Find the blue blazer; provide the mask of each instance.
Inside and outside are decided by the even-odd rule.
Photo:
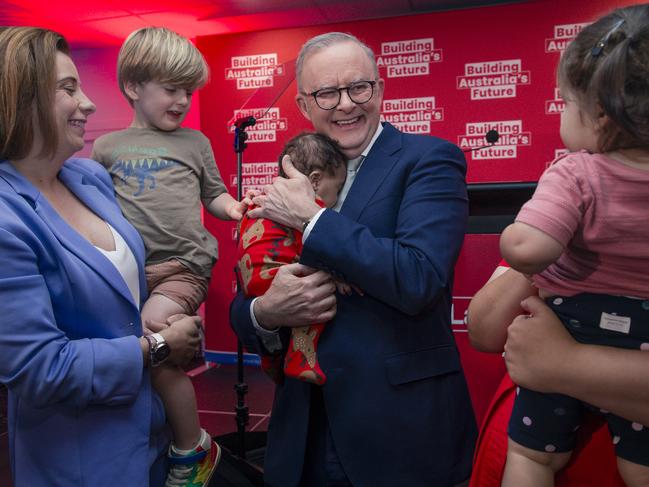
[[[142,334],[139,303],[135,303],[123,279],[112,263],[62,219],[35,187],[8,163],[0,161],[0,301],[2,305],[0,327],[0,381],[7,385],[9,393],[9,445],[15,487],[90,486],[147,486],[150,480],[150,467],[154,464],[152,485],[163,485],[164,461],[158,461],[167,443],[164,412],[160,399],[152,390],[148,372],[144,369],[138,337]],[[123,217],[115,199],[110,177],[103,167],[91,160],[69,159],[62,168],[58,177],[85,205],[120,232],[134,254],[139,268],[142,299],[146,298],[146,285],[143,268],[144,248],[138,233]]]
[[[464,154],[454,145],[435,137],[407,135],[387,124],[366,158],[339,213],[325,209],[305,243],[300,263],[328,271],[361,288],[366,295],[338,296],[337,315],[325,328],[318,345],[318,359],[328,379],[323,388],[326,413],[336,448],[345,472],[355,487],[446,487],[469,478],[476,430],[472,408],[450,324],[451,291],[453,270],[463,239],[468,211]],[[275,487],[299,486],[309,418],[310,384],[288,379],[277,389],[271,417],[264,473],[268,485]],[[249,314],[250,301],[237,296],[231,307],[233,327],[247,347],[264,354],[264,349],[254,331]]]

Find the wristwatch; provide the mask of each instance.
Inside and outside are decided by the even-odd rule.
[[[158,333],[154,333],[150,335],[145,335],[145,339],[149,342],[149,350],[150,366],[155,367],[163,363],[168,357],[170,353],[170,349],[169,346],[162,335]]]

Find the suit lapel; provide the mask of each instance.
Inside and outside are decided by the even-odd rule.
[[[388,123],[384,123],[382,132],[374,144],[358,171],[340,212],[353,220],[357,220],[364,209],[381,184],[391,171],[398,158],[398,154],[401,148],[401,133]]]
[[[134,303],[132,295],[120,273],[112,263],[64,220],[60,216],[49,203],[33,185],[9,164],[2,164],[2,175],[18,194],[28,201],[59,242],[70,252],[76,256],[99,275],[117,292],[139,309],[139,303]],[[141,246],[135,241],[132,229],[128,228],[117,207],[112,204],[107,204],[107,200],[94,185],[84,183],[82,174],[75,172],[64,166],[60,173],[60,179],[85,205],[101,218],[111,224],[123,237],[133,252],[140,268],[143,258]],[[143,273],[140,269],[140,290],[146,290],[146,284],[143,280]]]
[[[146,283],[143,270],[144,252],[140,237],[122,215],[120,208],[108,200],[95,185],[86,181],[83,175],[64,167],[61,171],[60,178],[73,193],[92,211],[111,226],[122,236],[134,255],[137,262],[141,297],[146,295]],[[79,251],[77,255],[81,258],[91,267],[105,278],[107,282],[128,300],[133,302],[133,298],[124,280],[113,264],[91,244],[63,221],[72,234],[86,245],[78,247]],[[141,303],[135,303],[138,310]]]

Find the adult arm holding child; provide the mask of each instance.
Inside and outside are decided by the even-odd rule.
[[[572,338],[555,314],[536,296],[536,290],[524,275],[514,270],[499,266],[485,285],[475,295],[469,306],[467,324],[472,345],[479,350],[486,352],[500,352],[505,349],[505,361],[511,378],[518,384],[531,389],[546,392],[567,394],[631,420],[645,424],[649,422],[649,380],[646,375],[649,368],[649,354],[641,350],[629,350],[602,346],[581,344]]]
[[[470,304],[467,319],[469,335],[472,345],[481,351],[499,353],[506,349],[504,356],[509,374],[504,377],[483,424],[477,448],[471,487],[496,487],[501,485],[507,438],[507,424],[516,392],[516,383],[531,389],[547,392],[569,393],[573,396],[616,414],[639,422],[646,421],[649,402],[649,382],[645,379],[649,356],[646,352],[580,344],[573,339],[553,312],[535,296],[537,291],[523,274],[503,265],[497,267],[488,282],[478,291]],[[590,485],[596,481],[608,487],[624,485],[615,472],[616,461],[603,445],[610,441],[605,430],[592,431],[598,425],[593,422],[579,437],[576,460],[556,476],[557,486]]]
[[[151,322],[146,323],[148,330],[152,333],[160,333],[169,347],[169,362],[181,366],[185,365],[192,360],[200,349],[202,328],[202,320],[200,316],[190,316],[179,314],[171,316],[166,324]],[[144,357],[144,365],[150,366],[149,360],[150,358],[149,342],[143,337],[139,338]]]
[[[537,391],[566,394],[635,422],[649,425],[649,355],[648,351],[623,349],[605,346],[581,344],[573,339],[551,310],[539,298],[529,297],[521,303],[526,314],[517,317],[507,329],[507,342],[505,346],[505,359],[511,378],[518,384]]]
[[[328,273],[297,263],[284,266],[278,271],[269,288],[263,295],[256,298],[251,306],[252,300],[237,296],[232,304],[232,315],[234,319],[248,314],[235,311],[241,307],[245,310],[250,309],[259,326],[266,329],[275,329],[280,326],[289,327],[297,327],[331,320],[335,315],[336,310],[335,285],[331,277]],[[262,203],[276,209],[275,211],[256,208],[250,210],[248,216],[252,219],[260,217],[262,213],[268,219],[301,231],[306,223],[322,209],[315,201],[315,193],[307,178],[293,167],[290,158],[286,156],[281,162],[288,177],[293,176],[299,183],[291,179],[279,178],[275,181],[275,185],[264,188],[264,192],[255,196],[252,200],[255,204]],[[286,204],[275,189],[276,185],[285,188],[285,192],[300,198],[298,203]],[[252,333],[252,340],[249,344],[257,342],[254,328],[248,327]],[[292,215],[290,219],[285,218],[287,214]]]
[[[469,339],[473,347],[482,352],[502,353],[506,341],[508,324],[523,312],[520,303],[523,299],[536,294],[537,290],[524,275],[505,266],[501,265],[496,268],[488,281],[475,295],[468,306],[467,321]]]

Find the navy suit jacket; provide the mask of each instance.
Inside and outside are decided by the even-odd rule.
[[[325,209],[306,240],[300,262],[327,271],[361,288],[365,295],[339,296],[336,317],[326,326],[318,345],[318,360],[327,377],[323,392],[326,412],[336,449],[347,476],[355,487],[446,487],[469,477],[476,430],[472,408],[450,324],[452,271],[463,240],[468,210],[463,153],[454,145],[434,137],[403,134],[388,123],[368,154],[339,213]],[[309,419],[310,384],[288,379],[276,391],[269,430],[265,467],[266,482],[273,487],[299,486]],[[233,326],[247,347],[264,354],[249,317],[250,302],[237,295],[231,309]]]
[[[164,456],[167,438],[162,402],[152,389],[148,371],[144,369],[139,338],[142,332],[139,303],[135,303],[124,280],[111,262],[63,220],[36,188],[5,160],[0,163],[0,324],[0,382],[7,385],[9,393],[9,445],[15,486],[147,486],[164,484]],[[123,217],[115,199],[110,177],[103,167],[91,160],[71,159],[60,169],[59,178],[85,205],[119,232],[134,254],[139,270],[142,301],[147,297],[143,267],[144,246],[138,233]]]

